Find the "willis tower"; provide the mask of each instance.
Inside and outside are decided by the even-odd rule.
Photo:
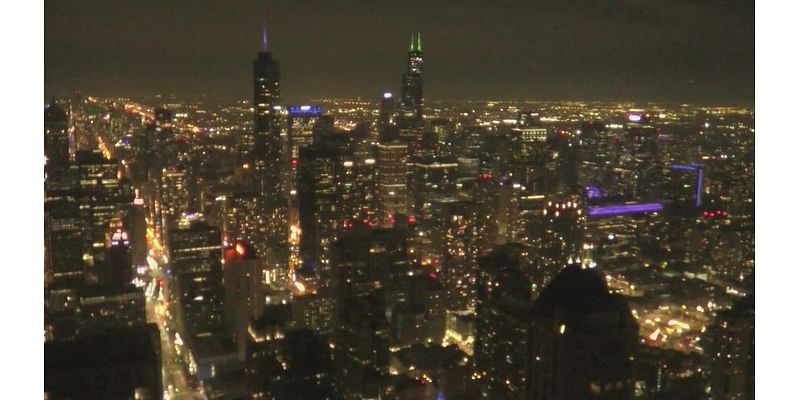
[[[421,34],[417,33],[416,37],[412,34],[409,47],[408,60],[408,68],[407,72],[403,74],[402,80],[401,97],[401,115],[404,123],[414,127],[422,126],[423,105],[423,55],[421,38]]]

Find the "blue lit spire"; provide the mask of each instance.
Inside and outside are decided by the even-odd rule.
[[[266,23],[265,21],[263,25],[262,38],[262,51],[265,52],[268,50],[268,39],[267,34]]]

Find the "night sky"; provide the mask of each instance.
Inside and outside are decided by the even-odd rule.
[[[606,100],[658,101],[753,105],[754,101],[754,10],[752,1],[698,0],[652,0],[440,1],[388,1],[366,0],[306,1],[291,0],[263,1],[108,1],[49,0],[45,2],[45,98],[79,89],[84,93],[102,96],[164,94],[191,96],[204,94],[215,99],[250,99],[252,95],[252,61],[260,47],[262,23],[267,23],[271,49],[281,64],[283,103],[296,103],[319,97],[356,97],[377,99],[384,90],[399,91],[411,31],[422,31],[425,60],[425,98],[429,100],[456,99]]]

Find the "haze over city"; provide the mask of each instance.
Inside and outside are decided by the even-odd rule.
[[[242,63],[260,44],[262,24],[267,23],[271,49],[281,54],[284,75],[282,84],[287,102],[300,102],[322,97],[372,97],[385,87],[396,86],[403,55],[395,51],[408,43],[408,32],[424,31],[424,44],[430,55],[426,60],[427,96],[430,100],[501,99],[532,100],[624,100],[752,106],[754,90],[754,11],[752,2],[742,1],[530,1],[415,1],[393,2],[345,0],[341,1],[196,1],[80,2],[56,0],[47,2],[45,9],[45,98],[79,89],[99,95],[147,95],[156,93],[231,99],[248,98],[248,63]]]
[[[44,329],[45,399],[459,400],[464,399],[596,400],[755,399],[755,113],[753,101],[753,9],[747,2],[675,1],[590,2],[379,2],[375,1],[299,2],[48,2],[45,14],[45,92],[43,142],[44,256]]]

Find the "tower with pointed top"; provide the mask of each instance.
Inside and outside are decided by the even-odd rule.
[[[270,171],[278,172],[280,164],[280,108],[279,104],[280,96],[280,74],[278,61],[273,58],[272,52],[268,48],[267,33],[265,28],[262,35],[262,47],[257,59],[253,61],[254,98],[253,102],[254,116],[254,124],[251,137],[245,138],[241,144],[241,155],[243,163],[249,163],[255,166],[256,176],[261,181],[258,182],[259,190],[264,197],[271,197],[280,195],[279,174],[274,177],[261,176],[260,172],[264,172],[268,175]]]
[[[240,156],[243,163],[256,163],[260,160],[269,163],[275,162],[275,167],[277,167],[280,145],[279,113],[280,87],[280,74],[278,61],[273,56],[268,47],[268,41],[266,29],[264,29],[262,35],[262,47],[257,59],[253,61],[254,98],[253,102],[254,114],[254,126],[251,135],[244,134],[241,143]]]
[[[253,73],[254,95],[253,103],[254,115],[254,123],[251,136],[243,135],[240,154],[242,164],[249,164],[252,171],[252,177],[246,190],[258,192],[263,212],[266,217],[267,230],[265,239],[269,245],[284,246],[288,238],[287,204],[286,199],[282,194],[281,173],[283,164],[282,159],[280,91],[280,77],[279,64],[269,49],[266,28],[262,34],[261,50],[253,63]]]
[[[418,32],[416,35],[412,34],[409,46],[408,59],[408,67],[407,72],[403,74],[401,93],[401,103],[402,117],[411,122],[415,126],[421,125],[423,113],[423,55],[421,33]]]

